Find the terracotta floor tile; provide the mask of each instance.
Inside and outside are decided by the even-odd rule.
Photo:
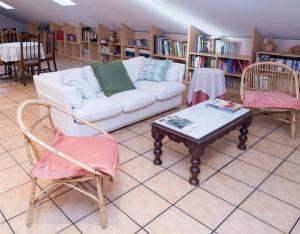
[[[200,187],[231,203],[232,204],[237,205],[245,199],[247,195],[249,195],[253,189],[253,188],[242,183],[221,173],[217,173],[217,174],[210,178],[201,185]]]
[[[140,156],[136,158],[125,163],[120,166],[121,171],[122,170],[139,181],[142,182],[153,176],[163,170],[164,169],[160,166],[155,165],[149,160],[144,157]]]
[[[135,151],[141,154],[142,154],[152,149],[153,147],[153,141],[152,141],[147,138],[143,136],[138,136],[123,142],[122,144]]]
[[[217,170],[218,170],[224,166],[233,159],[233,158],[227,155],[209,148],[206,148],[204,154],[201,158],[201,162]]]
[[[235,142],[236,142],[237,145],[239,141],[239,137],[240,133],[239,130],[234,130],[236,131],[233,131],[227,135],[224,136],[224,138],[226,138]],[[257,136],[252,134],[248,134],[247,136],[248,138],[246,144],[247,147],[249,147],[256,143],[257,141],[261,139],[261,138]]]
[[[217,230],[217,234],[272,234],[281,234],[283,233],[279,231],[265,223],[248,214],[243,211],[239,210],[236,210]]]
[[[0,128],[1,128],[14,125],[14,124],[9,118],[5,117],[1,117],[1,114],[0,117]]]
[[[281,124],[283,123],[281,121],[266,117],[267,116],[257,116],[257,117],[253,119],[253,124],[264,127],[265,128],[271,129],[275,129],[277,127]]]
[[[300,149],[297,150],[291,154],[287,160],[295,163],[299,165],[300,165]]]
[[[144,228],[150,233],[162,234],[171,233],[175,233],[202,234],[211,233],[211,230],[206,227],[181,211],[175,207],[172,207],[169,209],[149,224]],[[175,221],[178,220],[178,222]]]
[[[0,153],[5,153],[6,151],[4,147],[0,144]]]
[[[284,145],[274,142],[264,139],[263,139],[254,146],[253,147],[253,148],[262,152],[276,156],[285,159],[293,150],[294,149],[288,146]]]
[[[0,111],[4,112],[3,111],[3,110],[15,107],[17,107],[17,104],[11,101],[9,101],[7,102],[1,103],[0,107]]]
[[[125,128],[121,128],[123,129],[117,130],[111,133],[117,140],[118,142],[122,142],[131,138],[137,136],[137,134]]]
[[[102,228],[100,225],[100,215],[99,211],[95,212],[94,213],[79,221],[76,225],[83,233],[93,234],[97,234],[101,233],[106,234],[116,234],[120,233],[125,234],[130,234],[134,233],[140,229],[138,225],[135,223],[127,216],[120,210],[114,205],[110,203],[106,207],[106,213],[108,224],[108,228],[104,230]]]
[[[117,206],[133,219],[140,225],[145,225],[154,218],[170,206],[170,204],[143,186],[139,186],[124,195],[115,201],[114,202]],[[146,203],[148,205],[145,207]]]
[[[202,189],[197,188],[176,204],[175,205],[187,213],[212,229],[216,228],[218,224],[222,222],[226,217],[235,207],[217,197],[207,192]]]
[[[271,175],[259,188],[261,190],[273,196],[282,200],[299,208],[300,208],[300,200],[298,199],[300,196],[300,185],[291,181],[285,179],[281,177],[275,175]]]
[[[121,164],[128,161],[129,160],[139,155],[137,153],[122,145],[119,145],[119,164]]]
[[[145,187],[146,186],[170,202],[170,203],[174,203],[189,192],[190,191],[195,188],[195,187],[191,185],[185,180],[180,177],[169,171],[162,171],[164,172],[160,173],[144,183]]]
[[[299,165],[285,161],[274,173],[283,177],[287,179],[289,179],[300,184],[300,165]]]
[[[269,172],[263,170],[238,160],[235,160],[220,171],[230,176],[247,184],[251,186],[255,187],[265,179],[269,174]]]
[[[10,167],[15,166],[17,164],[15,160],[7,153],[1,153],[0,156],[0,171],[4,169],[6,169]]]
[[[300,145],[300,134],[298,133],[295,139],[292,140],[289,136],[290,132],[289,132],[290,130],[289,129],[281,128],[282,129],[277,129],[271,133],[271,134],[266,137],[266,139],[271,140],[275,142],[277,142],[284,145],[287,145],[294,148]]]
[[[13,234],[12,230],[11,230],[6,222],[2,223],[0,225],[0,233],[3,234]]]
[[[135,124],[133,124],[127,127],[130,130],[138,134],[141,134],[146,132],[150,130],[151,130],[151,125],[148,123],[144,121],[140,121],[142,122],[139,122]]]
[[[271,225],[286,233],[290,232],[289,231],[297,220],[300,214],[300,210],[264,193],[259,191],[255,191],[241,206],[241,210],[242,209],[248,212]]]
[[[0,212],[0,223],[4,222],[5,220],[2,214]]]
[[[249,149],[249,150],[242,154],[238,159],[244,162],[246,162],[263,169],[271,172],[272,171],[282,162],[282,159],[278,158],[253,149]]]

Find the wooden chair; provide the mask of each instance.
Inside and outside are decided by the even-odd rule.
[[[20,36],[21,54],[21,60],[17,62],[16,61],[16,66],[18,70],[18,72],[15,68],[15,78],[17,82],[17,79],[18,73],[21,73],[21,79],[23,79],[24,86],[26,86],[26,77],[34,75],[35,69],[36,66],[39,75],[41,71],[41,46],[40,35],[29,34],[25,34]]]
[[[112,177],[107,174],[95,169],[88,165],[78,161],[71,156],[66,154],[51,146],[57,133],[57,130],[51,117],[53,113],[58,113],[67,118],[72,118],[77,122],[88,126],[103,134],[108,134],[90,123],[76,117],[74,115],[48,103],[36,100],[29,100],[24,102],[18,107],[17,114],[17,118],[18,124],[24,135],[28,155],[31,165],[36,167],[37,164],[41,159],[45,150],[55,155],[51,156],[66,160],[73,168],[75,166],[87,173],[71,177],[55,179],[47,186],[43,190],[40,194],[36,196],[37,178],[33,176],[32,183],[32,189],[29,204],[29,210],[27,218],[27,226],[30,227],[32,223],[33,208],[42,202],[48,196],[64,185],[69,187],[95,200],[98,204],[100,208],[100,223],[103,228],[107,228],[107,221],[105,213],[105,206],[103,192],[103,181],[104,177],[109,177],[112,181]],[[95,179],[98,195],[97,197],[88,191],[83,183]],[[101,145],[97,145],[97,149],[101,147]],[[104,157],[109,157],[108,155],[104,155]],[[77,186],[81,184],[81,188]]]
[[[48,32],[46,38],[46,44],[45,48],[46,50],[45,59],[42,60],[42,62],[47,62],[48,69],[44,69],[47,71],[51,72],[52,70],[51,71],[50,61],[53,61],[54,71],[57,71],[57,69],[55,53],[56,52],[55,49],[56,42],[55,41],[55,31]]]
[[[18,34],[16,30],[14,29],[7,29],[3,31],[3,43],[9,43],[18,42]]]
[[[299,87],[299,79],[297,74],[293,69],[286,65],[275,62],[259,62],[251,65],[244,69],[241,79],[240,93],[242,102],[246,108],[247,107],[257,111],[257,114],[263,113],[264,114],[275,114],[275,117],[289,124],[290,124],[290,136],[293,140],[296,135],[296,131],[297,127],[296,122],[296,115],[300,110]],[[285,118],[278,118],[278,113],[285,113]]]

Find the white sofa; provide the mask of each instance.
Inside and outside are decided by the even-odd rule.
[[[137,89],[130,90],[115,94],[109,97],[104,95],[91,67],[87,66],[81,68],[77,68],[42,74],[34,76],[34,81],[39,98],[61,107],[77,116],[89,121],[107,131],[111,131],[144,119],[160,113],[180,106],[182,102],[182,94],[185,87],[182,83],[184,72],[184,64],[181,64],[172,62],[170,67],[166,75],[166,81],[161,82],[143,81],[138,81],[138,76],[144,64],[146,58],[142,57],[135,58],[123,61],[125,67],[130,78]],[[66,134],[77,136],[86,136],[96,134],[91,128],[76,122],[73,118],[67,118],[54,113],[53,118],[57,126]],[[87,80],[92,86],[98,98],[91,100],[83,99],[78,90],[74,87],[63,85],[64,75],[71,73]]]

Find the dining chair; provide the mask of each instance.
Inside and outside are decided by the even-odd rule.
[[[24,86],[26,86],[26,77],[30,77],[34,75],[35,69],[35,67],[37,67],[37,71],[39,75],[41,71],[41,46],[40,35],[30,34],[31,33],[27,34],[24,34],[20,36],[20,49],[21,60],[15,63],[17,68],[16,70],[15,68],[15,80],[17,81],[18,74],[21,73],[21,78],[23,81]]]
[[[114,137],[88,122],[75,116],[56,106],[39,100],[27,100],[20,104],[17,111],[17,122],[24,135],[25,143],[29,160],[32,167],[30,173],[32,177],[32,187],[26,224],[29,228],[33,221],[33,211],[34,207],[40,204],[53,193],[63,186],[67,186],[93,199],[98,203],[100,210],[100,222],[103,229],[107,228],[107,221],[105,213],[105,206],[103,192],[103,179],[106,177],[112,180],[112,177],[116,175],[119,159],[119,155],[118,144]],[[52,118],[55,114],[63,118],[72,118],[79,124],[86,125],[96,130],[99,134],[91,137],[76,137],[63,135],[56,127]],[[37,179],[47,179],[52,181],[36,196]],[[97,197],[87,189],[84,183],[93,180],[96,181]]]
[[[3,43],[9,43],[18,42],[18,34],[16,30],[14,29],[7,29],[3,31]]]
[[[53,71],[51,70],[50,61],[53,61],[54,71],[57,71],[56,59],[55,52],[56,54],[56,50],[55,31],[49,31],[48,33],[47,31],[46,42],[46,50],[45,59],[42,59],[42,62],[47,62],[47,69],[43,69],[49,72]]]
[[[293,69],[286,65],[276,62],[257,62],[245,68],[242,74],[240,90],[241,99],[245,107],[255,110],[259,114],[269,114],[278,119],[289,124],[290,126],[290,135],[291,139],[295,139],[297,127],[296,122],[296,114],[300,111],[299,82],[298,74]],[[278,113],[284,113],[284,118],[278,118]]]

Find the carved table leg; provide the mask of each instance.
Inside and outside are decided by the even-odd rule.
[[[238,148],[241,150],[246,150],[246,146],[245,144],[248,138],[247,136],[248,132],[248,128],[250,125],[250,123],[248,122],[246,123],[245,123],[241,126],[240,131],[239,141],[240,141],[238,145]]]
[[[162,154],[162,149],[161,151],[162,144],[162,140],[165,136],[162,134],[158,132],[152,132],[152,137],[153,137],[155,141],[154,142],[154,147],[153,151],[155,156],[155,160],[154,158],[153,163],[156,165],[160,165],[162,164],[162,160],[160,158]]]
[[[195,186],[199,185],[199,181],[198,176],[200,172],[200,165],[201,161],[200,158],[202,155],[204,151],[204,147],[198,146],[193,146],[188,148],[192,157],[191,160],[191,166],[190,168],[191,176],[189,180],[190,184]]]

